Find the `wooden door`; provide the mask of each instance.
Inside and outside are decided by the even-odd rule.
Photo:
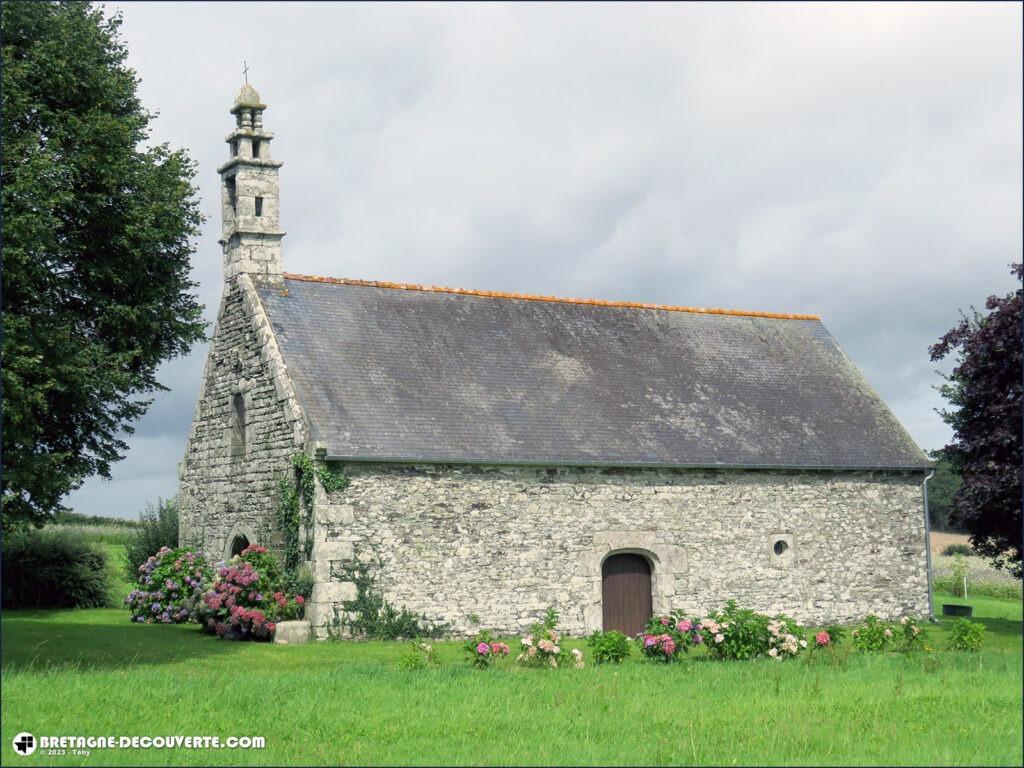
[[[651,571],[646,559],[638,554],[624,553],[608,557],[602,565],[602,582],[603,625],[604,631],[617,630],[633,637],[642,631],[652,614]]]

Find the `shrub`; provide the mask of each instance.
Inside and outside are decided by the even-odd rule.
[[[301,595],[307,600],[311,597],[314,584],[314,577],[308,565],[303,564],[291,572],[285,572],[282,579],[281,587],[284,592],[294,595]]]
[[[281,568],[275,556],[263,545],[251,544],[237,556],[238,562],[249,564],[260,576],[259,586],[265,593],[272,593],[281,590],[283,577]],[[231,562],[235,562],[234,557]]]
[[[86,608],[107,606],[111,603],[106,568],[106,553],[81,535],[57,529],[38,530],[5,534],[2,549],[3,574],[2,585],[3,608]]]
[[[494,640],[489,630],[480,630],[464,643],[464,651],[468,662],[473,666],[479,669],[487,669],[498,660],[507,657],[510,651],[507,645]]]
[[[816,633],[814,638],[815,644],[814,648],[834,648],[839,646],[843,643],[845,636],[845,630],[841,625],[832,624]]]
[[[186,549],[170,549],[163,546],[155,555],[151,555],[139,567],[137,575],[138,585],[125,599],[133,621],[141,623],[181,623],[198,620],[198,609],[204,592],[212,578],[212,572],[204,557]]]
[[[204,630],[227,639],[240,640],[270,640],[278,621],[301,617],[306,600],[301,596],[288,597],[280,590],[281,572],[276,560],[264,546],[251,545],[226,565],[218,569],[212,588],[205,594],[199,611]]]
[[[874,615],[868,615],[864,623],[851,631],[854,647],[861,651],[875,652],[887,650],[894,642],[895,634],[890,626]]]
[[[411,643],[411,649],[399,657],[398,664],[399,668],[409,670],[419,670],[440,665],[440,660],[434,650],[432,645],[421,640]]]
[[[722,610],[711,614],[700,622],[710,657],[722,659],[749,659],[768,653],[771,643],[772,636],[768,629],[769,617],[748,609],[739,608],[734,600],[728,600]]]
[[[622,633],[615,630],[607,632],[595,631],[588,640],[588,644],[594,656],[594,661],[599,665],[608,663],[619,664],[629,657],[631,652],[631,641]]]
[[[643,656],[648,660],[670,662],[678,660],[688,651],[690,646],[699,645],[705,642],[707,633],[696,621],[686,618],[683,612],[678,610],[668,615],[656,615],[651,617],[643,632],[638,638]]]
[[[961,553],[954,556],[954,561],[950,568],[950,574],[952,581],[953,594],[960,597],[966,597],[965,589],[969,575],[969,566]]]
[[[945,556],[963,555],[964,556],[976,556],[975,550],[967,544],[963,543],[955,543],[947,545],[942,551],[941,554]]]
[[[448,629],[448,624],[430,624],[424,616],[420,617],[405,608],[398,609],[376,592],[373,578],[365,564],[358,562],[348,570],[356,587],[356,595],[352,600],[343,601],[341,607],[346,616],[337,620],[340,627],[347,628],[353,637],[384,640],[413,639],[423,637],[437,638],[443,635]],[[340,633],[331,633],[332,638],[340,637]]]
[[[921,650],[926,651],[930,651],[927,634],[919,625],[916,620],[910,617],[904,616],[900,621],[900,628],[896,635],[896,648],[901,651],[908,652]]]
[[[998,581],[980,580],[974,579],[970,584],[969,589],[971,596],[1022,600],[1022,584],[1017,581]],[[938,575],[933,578],[933,587],[935,592],[948,594],[956,596],[962,596],[962,580],[950,575]]]
[[[703,634],[708,654],[714,659],[750,659],[765,655],[780,660],[787,657],[795,656],[808,646],[803,636],[803,628],[791,618],[781,614],[773,618],[738,606],[734,600],[729,600],[722,609],[701,620],[697,625]]]
[[[125,545],[125,574],[128,582],[135,582],[139,576],[139,568],[152,554],[157,552],[162,548],[176,549],[179,543],[178,536],[178,514],[175,499],[158,499],[156,504],[148,504],[139,514],[139,522],[130,530]]]
[[[965,618],[958,618],[953,625],[949,645],[950,649],[964,651],[978,651],[981,647],[986,626],[977,622],[972,622]]]
[[[529,631],[520,641],[524,651],[517,656],[517,661],[524,666],[557,668],[566,665],[571,657],[576,668],[582,668],[584,664],[581,651],[574,649],[570,652],[561,645],[561,638],[557,630],[558,613],[552,608],[548,608],[543,620],[532,625]]]
[[[778,660],[788,656],[795,656],[801,651],[807,648],[807,641],[803,638],[803,628],[792,619],[781,614],[768,622],[767,627],[770,637],[767,655]]]

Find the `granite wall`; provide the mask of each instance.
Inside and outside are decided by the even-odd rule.
[[[551,605],[559,611],[563,630],[580,635],[602,627],[602,559],[616,551],[639,552],[651,562],[654,611],[682,608],[692,614],[714,609],[729,597],[760,612],[784,612],[806,623],[847,622],[873,612],[883,617],[928,614],[924,524],[919,473],[554,469],[348,464],[351,487],[331,495],[317,491],[314,566],[317,581],[310,612],[322,638],[341,601],[355,594],[350,569],[357,560],[368,564],[387,599],[464,632],[472,612],[488,627],[513,634],[534,621]]]
[[[279,350],[257,296],[252,277],[244,273],[226,283],[185,454],[179,466],[179,488],[180,542],[218,560],[227,556],[236,535],[279,550],[282,542],[274,524],[279,497],[278,478],[290,475],[292,455],[307,448],[307,431]],[[244,429],[239,420],[236,395],[244,406]]]

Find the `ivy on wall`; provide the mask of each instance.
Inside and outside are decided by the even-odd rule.
[[[284,569],[286,574],[294,578],[302,563],[312,557],[313,539],[312,515],[315,489],[315,480],[319,480],[325,491],[331,493],[344,490],[351,482],[343,470],[331,467],[322,462],[314,462],[307,453],[298,453],[292,458],[293,478],[286,477],[279,480],[280,497],[276,523],[284,538]],[[300,531],[305,528],[305,540],[300,543]]]
[[[328,638],[334,640],[342,639],[346,630],[353,638],[385,640],[412,639],[423,637],[438,638],[443,636],[451,629],[448,623],[431,624],[424,615],[418,616],[404,606],[400,609],[387,601],[377,589],[369,565],[356,559],[352,564],[345,566],[346,576],[343,580],[353,582],[356,588],[356,597],[341,603],[340,609],[335,604],[333,621],[327,626]]]

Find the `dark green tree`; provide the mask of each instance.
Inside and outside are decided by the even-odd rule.
[[[950,522],[969,534],[972,547],[981,555],[992,557],[997,567],[1005,567],[1018,578],[1024,577],[1022,557],[1022,429],[1024,422],[1024,346],[1021,333],[1024,328],[1024,290],[1019,289],[1005,296],[990,296],[986,302],[987,315],[974,310],[929,349],[933,361],[953,355],[957,363],[940,390],[952,407],[939,413],[954,430],[954,440],[941,451],[960,473],[963,481],[953,500]],[[1024,277],[1022,264],[1010,267],[1018,279]]]
[[[2,42],[2,143],[3,325],[2,502],[4,529],[42,523],[62,508],[61,499],[93,474],[109,477],[111,463],[123,458],[127,446],[122,438],[152,402],[145,395],[164,388],[154,377],[159,362],[187,352],[204,334],[201,312],[189,274],[192,240],[201,221],[193,180],[194,165],[185,152],[163,145],[145,146],[152,117],[136,97],[137,75],[125,65],[127,52],[119,37],[120,20],[83,3],[5,2],[0,7]]]
[[[930,458],[935,462],[934,475],[929,484],[929,513],[933,530],[942,531],[955,530],[955,526],[951,525],[950,516],[955,496],[962,483],[959,471],[954,463],[946,458],[942,450],[929,452]]]

